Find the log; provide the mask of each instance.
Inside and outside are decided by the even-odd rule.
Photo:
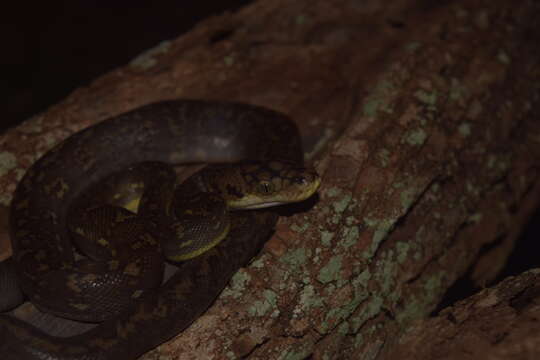
[[[540,328],[538,321],[540,314],[539,302],[540,298],[540,269],[534,269],[513,277],[509,277],[492,287],[484,290],[445,309],[436,316],[416,321],[410,326],[400,339],[400,343],[385,354],[384,358],[404,360],[413,359],[484,359],[489,360],[518,359],[537,359],[540,347]]]
[[[332,359],[395,358],[398,350],[418,339],[429,340],[430,326],[413,339],[407,329],[426,320],[455,280],[470,269],[477,284],[490,284],[504,266],[516,240],[540,200],[539,49],[540,8],[534,0],[516,2],[477,0],[447,2],[319,0],[257,1],[235,13],[228,13],[205,20],[184,36],[164,42],[120,68],[75,91],[67,99],[3,135],[0,172],[1,204],[8,205],[17,180],[35,159],[67,135],[100,120],[152,101],[183,97],[241,101],[266,106],[289,114],[300,126],[308,160],[313,161],[324,178],[317,201],[280,220],[275,234],[251,265],[239,271],[214,305],[185,332],[140,359],[147,360],[168,357],[179,359]]]

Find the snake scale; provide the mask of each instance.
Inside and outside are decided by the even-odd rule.
[[[108,119],[72,135],[47,153],[31,166],[17,187],[11,206],[10,229],[18,280],[24,292],[37,302],[43,301],[38,294],[46,292],[59,279],[67,283],[78,260],[69,235],[68,224],[72,209],[88,191],[119,170],[154,162],[173,164],[259,162],[285,161],[303,169],[303,156],[300,137],[295,124],[283,114],[260,107],[238,103],[191,100],[173,100],[150,104]],[[181,332],[207,309],[223,289],[235,272],[255,255],[273,230],[277,217],[275,213],[266,209],[230,212],[230,229],[224,240],[201,255],[182,263],[179,270],[160,286],[147,291],[115,316],[100,323],[87,332],[69,337],[54,337],[8,314],[0,314],[0,352],[2,359],[85,360],[134,359]],[[309,190],[309,195],[316,191],[319,181],[316,174],[309,180],[317,182]],[[274,186],[272,181],[263,184],[262,191],[268,191],[268,186]],[[273,171],[279,174],[281,167],[273,164]],[[61,307],[74,305],[61,303],[62,296],[57,296]],[[237,189],[226,187],[228,193],[238,193]]]

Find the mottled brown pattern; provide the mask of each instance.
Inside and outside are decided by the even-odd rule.
[[[159,161],[179,163],[226,162],[245,160],[283,159],[298,163],[302,163],[302,153],[297,128],[289,119],[276,112],[248,105],[197,101],[173,101],[152,104],[110,119],[74,135],[57,146],[34,164],[22,180],[16,191],[11,211],[11,233],[17,268],[23,289],[30,294],[43,293],[58,279],[67,279],[73,275],[76,262],[66,229],[69,206],[89,187],[114,171],[142,161]],[[129,309],[113,320],[109,320],[82,335],[66,338],[53,338],[13,317],[5,315],[0,316],[0,329],[3,353],[10,359],[125,359],[134,358],[175,335],[187,326],[207,308],[227,283],[232,274],[256,253],[273,228],[277,216],[269,212],[233,212],[231,232],[223,242],[203,255],[182,265],[181,271],[174,275],[157,291],[146,293]],[[33,301],[43,301],[42,297],[34,297]]]

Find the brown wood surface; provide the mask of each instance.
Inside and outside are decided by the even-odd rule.
[[[290,115],[301,128],[308,157],[324,177],[317,204],[304,212],[282,219],[273,238],[250,266],[239,271],[228,288],[210,310],[181,335],[141,358],[146,360],[159,358],[184,359],[369,359],[398,358],[402,352],[418,359],[442,358],[423,345],[436,337],[439,326],[456,308],[424,321],[453,282],[469,268],[477,284],[489,284],[503,267],[519,233],[540,201],[540,120],[539,116],[540,38],[540,12],[538,1],[475,0],[446,2],[416,1],[261,0],[235,13],[211,18],[180,38],[164,42],[124,67],[101,78],[1,137],[0,168],[0,202],[7,207],[17,180],[37,157],[66,135],[107,117],[155,100],[183,97],[242,101],[274,108]],[[540,353],[539,340],[519,346],[527,338],[511,335],[512,327],[506,328],[506,342],[499,336],[476,338],[487,348],[533,349]],[[538,284],[535,272],[507,281],[520,283],[524,291]],[[523,310],[538,302],[538,292],[529,290],[530,297],[518,297]],[[483,301],[484,317],[503,303],[489,298]],[[467,358],[467,346],[443,354],[449,358]],[[538,325],[519,330],[539,339]],[[483,319],[467,317],[465,321],[482,321],[486,327],[498,326]],[[474,331],[465,344],[474,347]]]

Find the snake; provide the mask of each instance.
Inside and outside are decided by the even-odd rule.
[[[305,200],[316,192],[321,181],[314,169],[304,165],[300,134],[295,122],[282,113],[259,106],[235,102],[177,99],[151,103],[107,119],[73,134],[47,152],[30,167],[17,185],[10,208],[10,236],[13,247],[13,258],[0,264],[0,286],[17,284],[28,299],[40,310],[80,321],[97,321],[96,325],[84,333],[63,337],[50,335],[7,312],[0,314],[0,351],[2,359],[85,360],[134,359],[183,331],[211,305],[237,271],[254,257],[274,230],[279,215],[269,207]],[[117,191],[115,183],[125,181],[137,189],[137,211],[102,202]],[[135,284],[135,288],[116,296],[130,298],[121,305],[111,305],[98,290],[96,302],[87,293],[107,282],[114,288]],[[176,181],[172,164],[210,164],[181,185]],[[178,271],[161,283],[164,257],[173,262],[182,261]],[[136,248],[142,255],[134,260],[130,257],[111,258],[121,247]],[[158,270],[141,280],[142,272],[156,262]],[[88,246],[78,244],[75,238],[79,235],[94,239]],[[104,238],[104,234],[120,239],[119,245]],[[211,227],[210,235],[199,236]],[[90,310],[90,304],[97,305],[98,310]]]

